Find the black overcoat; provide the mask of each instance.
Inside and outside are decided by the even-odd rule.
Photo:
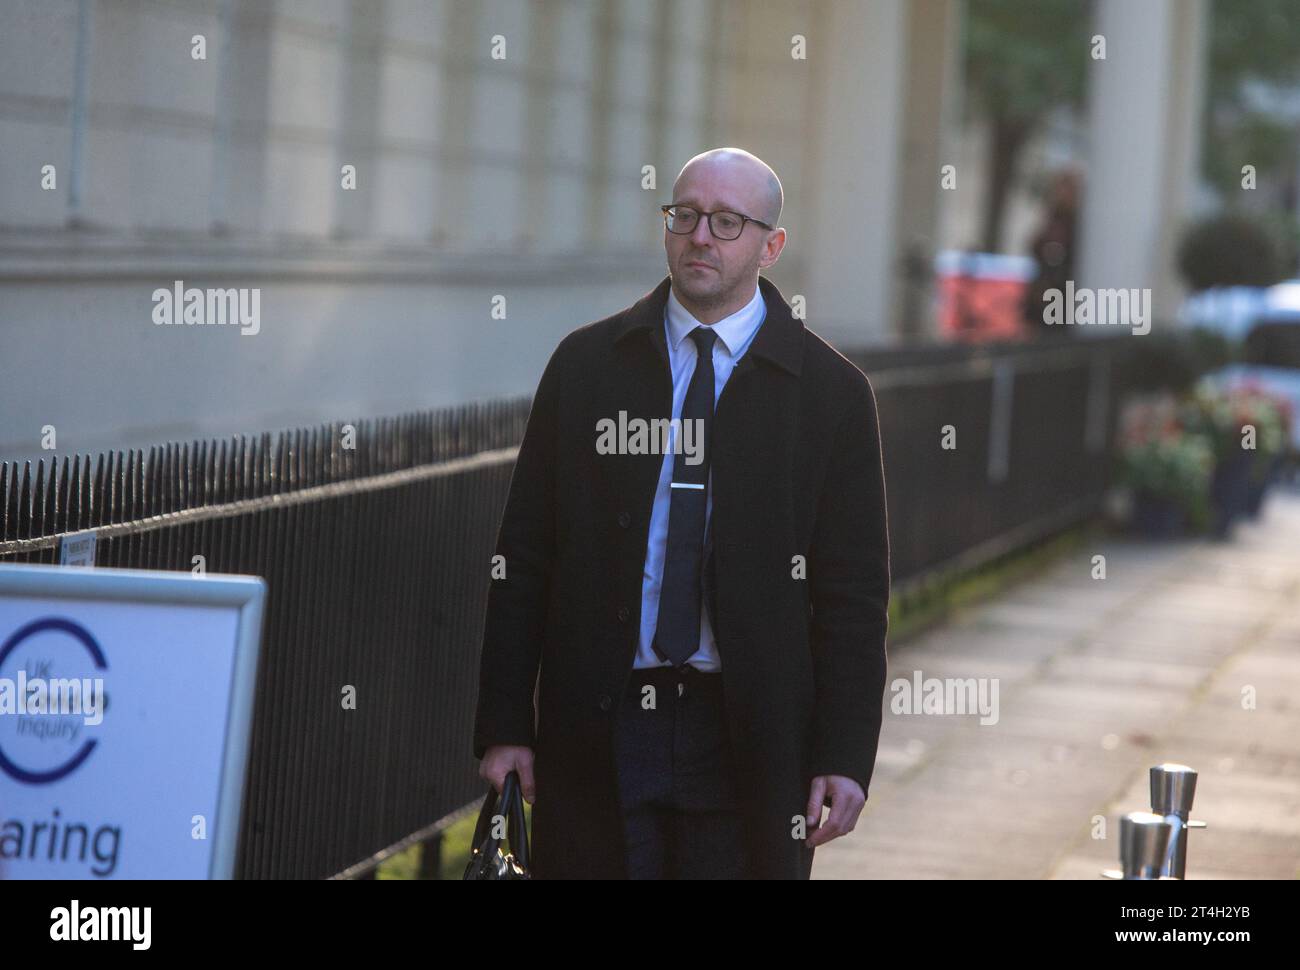
[[[705,594],[720,659],[728,729],[746,793],[746,830],[754,878],[809,878],[813,853],[796,834],[815,774],[854,777],[867,792],[877,751],[885,686],[890,568],[883,465],[874,392],[865,374],[799,321],[773,283],[759,277],[767,316],[720,394],[713,419],[711,548],[706,567]],[[474,736],[476,759],[494,744],[529,745],[535,752],[532,852],[535,878],[626,878],[622,824],[617,807],[613,756],[614,720],[636,656],[648,526],[663,454],[598,454],[598,421],[671,418],[672,382],[663,324],[670,279],[666,278],[631,307],[568,333],[553,353],[540,380],[516,463],[496,547],[506,574],[490,581]]]

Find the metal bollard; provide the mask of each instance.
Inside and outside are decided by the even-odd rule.
[[[1185,765],[1165,763],[1150,768],[1150,784],[1152,812],[1131,812],[1121,819],[1120,848],[1121,870],[1105,869],[1100,873],[1108,879],[1185,879],[1187,829],[1206,827],[1206,823],[1188,819],[1194,795],[1197,773]]]
[[[1204,828],[1208,823],[1189,819],[1198,773],[1189,767],[1181,764],[1166,763],[1150,768],[1150,790],[1153,813],[1164,816],[1173,828],[1161,874],[1179,879],[1185,879],[1187,838],[1189,828]]]
[[[1121,870],[1103,870],[1102,875],[1108,878],[1130,880],[1154,880],[1168,877],[1162,876],[1162,869],[1173,829],[1172,825],[1164,816],[1146,812],[1131,812],[1121,818],[1120,843]]]

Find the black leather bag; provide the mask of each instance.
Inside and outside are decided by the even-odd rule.
[[[492,836],[492,821],[497,812],[498,795],[494,787],[490,785],[477,822],[472,844],[472,855],[464,874],[466,880],[530,879],[529,864],[529,849],[521,785],[516,771],[510,771],[504,780],[500,812],[507,821],[507,840]],[[503,853],[501,846],[503,841],[509,841],[509,851]]]

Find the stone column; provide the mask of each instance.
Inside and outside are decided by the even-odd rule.
[[[1199,165],[1199,126],[1204,84],[1204,52],[1208,15],[1206,0],[1099,0],[1095,32],[1105,37],[1106,59],[1091,61],[1089,77],[1089,155],[1082,207],[1078,285],[1094,288],[1150,288],[1153,328],[1173,319],[1184,292],[1174,266],[1174,254],[1187,216]],[[1080,328],[1084,336],[1102,333],[1099,328]]]

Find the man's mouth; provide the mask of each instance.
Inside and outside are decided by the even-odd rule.
[[[686,264],[688,268],[693,267],[711,268],[715,268],[710,265],[702,262],[696,261],[691,261]]]

